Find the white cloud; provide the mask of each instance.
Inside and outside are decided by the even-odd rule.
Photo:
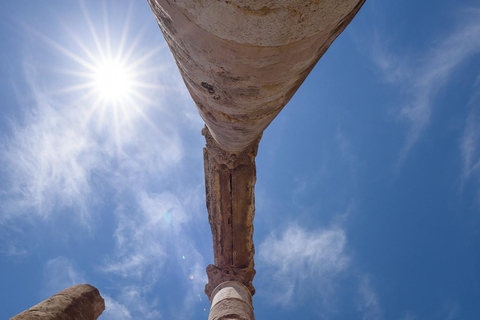
[[[77,270],[76,266],[73,260],[72,260],[63,256],[48,260],[45,264],[43,275],[43,284],[44,282],[42,293],[47,297],[56,294],[56,293],[73,285],[79,284],[86,283],[84,276],[82,272]]]
[[[191,218],[186,212],[183,204],[177,196],[168,192],[150,195],[143,191],[139,191],[136,198],[138,210],[132,212],[129,208],[121,208],[117,209],[118,224],[115,232],[116,248],[114,256],[102,267],[102,271],[116,273],[124,277],[146,278],[156,281],[169,253],[168,248],[173,246],[178,237],[182,236],[184,226]]]
[[[98,153],[98,146],[89,136],[87,132],[78,129],[79,125],[74,116],[65,110],[58,110],[53,108],[46,97],[37,92],[36,97],[38,105],[33,111],[26,115],[25,126],[14,126],[12,137],[4,139],[1,148],[1,159],[9,179],[6,192],[13,200],[6,205],[9,209],[18,208],[19,210],[4,210],[5,214],[20,213],[26,210],[32,211],[44,218],[48,216],[53,209],[60,207],[75,208],[83,220],[88,219],[87,204],[93,198],[90,183],[90,177],[93,171],[98,168],[100,161]]]
[[[442,314],[440,318],[442,318],[448,320],[452,320],[461,318],[461,307],[459,303],[458,302],[454,302],[454,303],[447,304],[443,306],[442,310]]]
[[[311,288],[308,284],[314,281],[323,298],[326,303],[336,275],[343,271],[348,267],[350,259],[345,252],[346,238],[344,230],[335,227],[313,231],[308,231],[298,226],[294,225],[289,227],[279,236],[272,234],[262,243],[258,247],[259,264],[266,265],[264,272],[273,276],[272,284],[268,294],[275,304],[287,305],[297,302],[296,298],[302,298],[302,291]]]
[[[418,319],[418,317],[410,312],[406,312],[405,317],[404,315],[403,320],[414,320]]]
[[[105,320],[126,320],[133,319],[133,318],[130,313],[126,306],[107,295],[102,295],[105,301],[105,309],[100,318],[100,319]]]
[[[138,191],[135,199],[136,203],[128,207],[119,208],[116,214],[118,222],[115,234],[115,251],[100,268],[107,276],[114,278],[119,276],[123,287],[130,288],[128,292],[123,290],[120,298],[116,298],[125,305],[133,316],[138,315],[145,319],[158,318],[157,313],[151,313],[158,307],[158,303],[148,300],[156,296],[161,296],[166,293],[152,295],[154,289],[157,285],[166,283],[168,278],[179,277],[184,280],[178,284],[186,288],[183,308],[177,312],[177,318],[190,318],[193,307],[198,300],[198,294],[203,294],[203,288],[207,280],[206,276],[204,259],[197,249],[195,243],[189,233],[189,225],[198,218],[199,204],[195,198],[196,189],[189,191],[186,187],[181,198],[175,194],[168,192],[150,194],[144,191]],[[144,304],[150,301],[148,305],[141,307],[136,303],[129,303],[133,300],[142,300]],[[170,273],[173,265],[174,275]]]
[[[95,105],[95,98],[82,100],[83,91],[65,87],[72,84],[78,86],[74,75],[89,72],[82,67],[95,57],[95,49],[87,47],[77,32],[72,32],[79,48],[68,48],[32,30],[34,42],[39,39],[52,50],[25,60],[25,76],[28,86],[18,97],[21,119],[13,119],[11,132],[0,132],[0,175],[7,177],[0,191],[0,228],[7,230],[19,229],[25,220],[34,221],[28,227],[38,228],[37,221],[41,219],[49,227],[59,221],[73,221],[95,233],[94,212],[106,215],[96,221],[109,222],[108,208],[116,204],[114,232],[115,248],[100,267],[106,280],[113,279],[119,293],[112,293],[106,289],[107,310],[105,317],[115,319],[148,318],[159,319],[156,299],[165,293],[154,292],[154,288],[161,280],[162,272],[175,264],[175,276],[183,277],[186,290],[183,312],[187,318],[193,301],[202,290],[206,280],[204,260],[189,232],[189,223],[196,222],[200,212],[204,213],[203,182],[200,170],[198,177],[184,168],[186,157],[202,159],[202,146],[198,145],[198,156],[186,152],[197,140],[184,138],[195,130],[195,137],[201,140],[200,130],[203,124],[190,98],[166,45],[152,49],[150,38],[145,43],[142,34],[134,35],[134,43],[128,43],[128,34],[122,34],[131,59],[140,66],[138,92],[144,97],[124,108]],[[83,280],[83,273],[77,271],[74,261],[61,257],[49,261],[45,268],[45,284],[48,295]],[[21,247],[14,245],[9,237],[2,237],[7,240],[0,247],[0,254],[7,256],[21,256],[28,253]],[[72,219],[55,219],[61,214],[71,214]],[[110,41],[100,43],[112,44],[120,35],[111,35]],[[67,68],[67,75],[57,72],[62,67]],[[96,48],[101,51],[116,51],[111,48]],[[39,61],[46,55],[49,61]],[[109,16],[101,24],[108,24]],[[62,230],[71,231],[62,225]],[[53,60],[56,64],[49,68]]]
[[[121,292],[119,296],[119,300],[122,301],[123,305],[128,308],[128,314],[133,314],[132,318],[151,319],[162,319],[161,314],[158,309],[158,305],[156,301],[151,302],[148,295],[152,294],[148,288],[142,287],[135,285],[130,285],[121,289]]]
[[[340,217],[334,219],[338,224],[325,228],[313,230],[308,230],[297,225],[289,225],[284,231],[279,234],[272,233],[258,246],[257,271],[261,270],[261,274],[257,274],[256,287],[263,290],[256,293],[267,301],[266,302],[286,308],[293,308],[303,304],[308,304],[318,316],[324,319],[335,318],[341,311],[342,306],[354,302],[360,318],[367,320],[377,320],[382,319],[382,313],[380,300],[368,275],[357,269],[351,251],[348,247],[346,231],[340,226],[345,224],[348,212]],[[357,287],[356,292],[352,292],[345,287],[351,288],[349,283]]]
[[[76,30],[69,30],[70,26],[63,26],[72,42],[60,42],[43,34],[34,27],[26,27],[27,31],[37,43],[31,44],[23,63],[26,88],[17,93],[21,119],[11,119],[12,132],[2,132],[0,138],[0,172],[5,178],[0,194],[4,199],[1,203],[2,214],[0,222],[15,218],[49,218],[53,212],[60,211],[74,213],[73,217],[88,227],[91,223],[92,207],[103,203],[102,192],[112,186],[119,192],[145,186],[152,178],[158,179],[171,173],[167,170],[184,159],[184,143],[182,136],[186,130],[197,129],[201,120],[191,102],[179,104],[188,94],[166,45],[146,43],[143,33],[130,35],[123,16],[104,16],[101,24],[107,29],[100,33],[93,29],[81,38]],[[92,75],[92,69],[107,52],[118,52],[138,73],[136,95],[120,106],[103,105],[84,82]],[[86,7],[81,5],[87,24],[92,27],[93,20]],[[126,27],[122,30],[108,29],[108,23],[114,25],[119,22]],[[30,55],[34,51],[41,51],[42,55]],[[89,47],[87,43],[97,43],[96,47]],[[100,34],[109,39],[97,39]],[[176,112],[171,112],[173,104]]]
[[[463,163],[462,186],[472,178],[480,187],[480,125],[479,127],[480,119],[480,75],[477,79],[476,90],[469,103],[469,112],[465,122],[464,132],[460,141],[460,147]],[[480,202],[480,188],[476,200]]]
[[[29,253],[25,248],[20,245],[17,245],[13,243],[4,243],[3,240],[0,246],[0,254],[4,255],[5,257],[14,258],[20,258],[28,255]]]
[[[359,281],[358,291],[357,298],[357,309],[364,314],[363,315],[362,319],[367,320],[375,320],[382,319],[380,306],[379,299],[375,291],[371,285],[369,277],[365,275],[361,275]]]
[[[438,93],[451,77],[454,71],[471,57],[480,53],[480,9],[471,9],[466,12],[462,12],[460,23],[454,31],[444,37],[426,54],[421,56],[414,60],[398,57],[388,52],[386,48],[388,43],[378,37],[373,50],[375,61],[385,75],[385,79],[389,82],[398,85],[401,91],[407,94],[408,98],[398,115],[400,119],[409,124],[409,130],[406,141],[401,151],[399,165],[403,163],[411,149],[429,124],[436,97]]]

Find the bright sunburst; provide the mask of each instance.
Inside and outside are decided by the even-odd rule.
[[[125,64],[115,60],[110,59],[101,62],[96,66],[92,75],[93,77],[93,88],[98,94],[101,99],[106,103],[119,103],[131,98],[132,92],[135,84],[134,80],[135,76],[134,72],[128,68]]]
[[[158,74],[161,66],[152,64],[152,60],[162,49],[159,45],[147,51],[143,48],[139,49],[142,33],[140,32],[132,39],[128,39],[130,23],[130,10],[126,17],[115,16],[114,20],[110,19],[108,13],[110,9],[106,5],[101,22],[94,23],[84,3],[79,3],[84,14],[87,33],[80,33],[76,30],[71,30],[66,23],[65,30],[76,45],[71,48],[54,41],[45,35],[39,33],[35,30],[30,30],[47,44],[70,60],[69,69],[60,69],[66,76],[65,86],[54,90],[59,94],[68,94],[71,99],[71,107],[81,111],[82,117],[78,120],[86,125],[94,123],[100,132],[114,133],[119,153],[121,152],[121,146],[126,127],[131,128],[138,117],[142,118],[145,122],[156,130],[155,126],[144,113],[147,106],[154,105],[148,97],[151,93],[166,90],[166,86],[151,84],[156,82],[153,75]],[[110,30],[115,30],[115,34],[111,34]],[[99,15],[96,12],[97,21]]]

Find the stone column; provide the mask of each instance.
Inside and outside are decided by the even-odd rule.
[[[11,320],[67,320],[96,320],[102,313],[105,309],[105,303],[98,290],[93,286],[86,284],[80,284],[68,288],[58,293],[10,319]]]
[[[211,302],[211,319],[254,319],[251,297],[255,292],[252,282],[255,274],[254,265],[253,225],[254,211],[254,188],[256,177],[255,158],[261,136],[264,130],[288,102],[324,53],[351,21],[366,0],[148,0],[185,83],[206,126],[203,132],[207,142],[204,151],[206,199],[213,239],[214,264],[207,266],[208,283],[204,289]]]
[[[206,139],[206,146],[204,150],[204,157],[206,200],[213,240],[214,264],[207,267],[207,273],[209,281],[205,288],[206,293],[212,302],[212,292],[222,283],[228,281],[237,281],[247,288],[252,296],[255,292],[252,282],[255,274],[254,265],[253,222],[255,209],[254,200],[254,187],[256,180],[255,155],[256,157],[260,136],[241,152],[229,152],[222,149],[211,135],[206,126],[202,132]]]
[[[167,0],[148,0],[185,83],[196,105],[199,112],[217,143],[226,151],[241,151],[250,145],[263,131],[287,103],[323,54],[350,22],[366,0]]]

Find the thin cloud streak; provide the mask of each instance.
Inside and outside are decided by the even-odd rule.
[[[450,34],[444,37],[444,39],[424,56],[414,61],[407,60],[388,52],[386,48],[388,44],[377,35],[373,53],[375,62],[382,71],[386,81],[397,86],[409,96],[408,100],[398,113],[398,118],[409,124],[409,131],[404,145],[401,151],[397,167],[403,163],[425,129],[429,125],[434,106],[436,96],[441,89],[448,81],[456,69],[470,58],[480,52],[480,9],[471,9],[461,15],[462,19],[457,28]]]
[[[77,269],[74,261],[66,257],[61,256],[56,258],[48,260],[45,264],[43,275],[43,293],[44,297],[52,296],[54,294],[73,285],[86,283],[83,273]]]
[[[342,227],[346,218],[347,213],[336,219],[339,224],[334,224],[329,227],[315,230],[308,230],[296,224],[289,225],[283,232],[270,234],[258,247],[257,271],[261,269],[263,274],[269,274],[267,283],[260,279],[263,292],[259,293],[268,303],[286,308],[291,308],[308,302],[309,305],[315,305],[316,312],[327,318],[334,318],[339,311],[339,297],[343,296],[342,283],[349,282],[357,286],[357,291],[352,298],[358,313],[364,320],[377,320],[382,319],[382,310],[379,298],[367,274],[358,270],[348,244],[346,230]]]
[[[113,259],[102,268],[103,271],[116,273],[123,277],[146,278],[157,281],[168,254],[166,248],[170,238],[176,237],[182,229],[182,225],[187,222],[188,218],[179,200],[175,195],[168,193],[149,195],[145,192],[139,192],[137,199],[138,211],[129,212],[129,208],[119,208],[117,215],[119,221],[115,233],[116,245],[117,249]]]
[[[116,214],[118,222],[115,234],[115,252],[98,268],[110,278],[120,277],[122,285],[137,289],[132,290],[136,292],[133,297],[142,297],[146,302],[157,285],[162,285],[171,265],[175,264],[175,270],[180,271],[176,276],[180,275],[185,280],[180,284],[188,286],[185,292],[184,306],[180,312],[176,311],[178,318],[189,318],[198,299],[198,294],[203,294],[203,287],[207,280],[205,273],[205,263],[203,257],[198,251],[193,240],[189,235],[188,225],[199,217],[193,212],[198,209],[198,204],[195,194],[197,189],[184,192],[181,196],[169,192],[157,193],[148,193],[144,191],[138,191],[134,205],[117,208]],[[139,314],[144,318],[158,318],[158,315],[147,313],[148,308],[143,308],[135,311],[135,305],[128,303],[128,299],[120,298],[120,302],[124,303],[132,314]],[[151,311],[159,306],[152,300]]]
[[[0,133],[0,173],[7,178],[0,196],[0,227],[11,232],[28,233],[20,228],[25,221],[34,222],[41,220],[45,226],[52,227],[59,222],[58,215],[71,215],[72,225],[61,226],[66,233],[79,226],[95,235],[97,222],[114,224],[113,252],[103,253],[106,259],[94,266],[106,281],[111,280],[118,290],[112,294],[111,287],[98,286],[109,308],[102,317],[110,319],[148,319],[171,318],[160,311],[165,293],[155,291],[167,280],[162,279],[162,272],[169,272],[175,264],[175,275],[180,277],[185,297],[180,318],[190,318],[203,290],[206,279],[204,259],[192,237],[190,223],[197,223],[201,213],[204,213],[203,180],[185,169],[185,158],[194,157],[185,151],[195,143],[184,138],[194,130],[200,132],[203,123],[195,109],[166,45],[151,48],[143,42],[142,33],[136,34],[131,44],[126,45],[128,27],[124,27],[117,57],[123,52],[122,61],[132,61],[130,68],[140,68],[134,94],[123,106],[106,105],[91,91],[80,89],[96,61],[95,55],[108,56],[111,48],[101,47],[100,33],[91,30],[95,46],[89,49],[84,39],[75,38],[76,48],[67,47],[53,38],[42,36],[40,48],[49,50],[49,62],[37,61],[42,55],[24,59],[25,76],[28,86],[18,100],[29,102],[20,104],[22,120],[13,119],[11,133]],[[45,268],[45,297],[67,287],[85,281],[84,273],[77,270],[75,261],[64,257],[49,260]],[[0,254],[10,259],[22,257],[29,254],[28,250],[14,244],[6,232],[5,245],[0,246]],[[65,67],[43,68],[56,58],[61,62],[72,66],[72,70],[65,72]],[[82,3],[88,25],[94,25],[87,9]],[[106,31],[109,41],[114,42],[110,34]],[[70,92],[61,89],[70,85]],[[112,215],[110,208],[117,206]]]
[[[480,75],[477,79],[475,86],[476,90],[470,100],[469,105],[469,111],[465,123],[464,131],[460,143],[460,150],[461,152],[463,165],[461,191],[467,182],[473,178],[478,185],[477,193],[477,202],[480,203],[480,124]]]
[[[105,301],[105,311],[101,314],[101,319],[110,320],[128,320],[133,319],[133,318],[130,312],[127,308],[126,306],[114,299],[107,295],[102,295]]]
[[[92,191],[90,184],[90,177],[93,171],[101,167],[101,158],[98,151],[98,146],[87,132],[78,130],[78,119],[74,113],[64,110],[54,108],[48,97],[44,96],[37,88],[33,86],[34,98],[37,104],[33,111],[26,115],[25,126],[14,125],[11,138],[3,138],[1,149],[1,160],[5,171],[10,183],[9,190],[5,190],[11,200],[4,202],[4,219],[13,214],[22,214],[26,211],[33,211],[43,218],[47,217],[54,208],[75,208],[79,215],[81,222],[85,224],[88,220],[88,203],[94,203]]]
[[[382,315],[378,296],[373,288],[370,283],[370,278],[364,274],[359,277],[359,282],[357,298],[357,309],[363,313],[362,320],[377,320],[382,319]]]
[[[102,106],[92,107],[89,99],[78,100],[75,95],[59,97],[49,92],[45,87],[54,85],[44,81],[44,74],[39,74],[34,62],[26,60],[24,64],[25,78],[29,86],[26,93],[30,100],[22,104],[24,121],[12,121],[12,134],[0,136],[0,155],[1,171],[7,181],[1,195],[6,199],[1,203],[2,213],[0,221],[4,223],[12,219],[22,217],[30,220],[34,215],[45,220],[53,212],[68,209],[80,223],[89,229],[91,222],[91,209],[102,202],[101,195],[104,186],[111,186],[120,191],[141,185],[154,176],[158,178],[183,159],[183,142],[180,136],[180,126],[187,122],[181,118],[183,110],[177,115],[168,115],[161,109],[155,109],[164,102],[158,102],[154,109],[151,105],[141,106],[136,103],[130,109]],[[163,66],[165,78],[175,71],[174,66]],[[178,94],[180,89],[172,93],[162,93],[162,99],[168,99],[170,94]],[[115,123],[106,119],[113,114],[117,114]],[[143,126],[141,122],[147,122],[149,126]],[[153,125],[160,122],[161,127]],[[92,97],[91,93],[83,95]],[[116,170],[121,170],[121,175]]]
[[[342,229],[335,227],[313,231],[308,231],[296,225],[291,225],[279,236],[272,233],[259,247],[259,264],[263,264],[273,276],[272,286],[269,290],[269,294],[274,304],[286,305],[297,303],[296,297],[301,297],[301,289],[309,287],[308,283],[316,281],[323,299],[327,299],[332,282],[337,275],[348,267],[350,259],[345,252],[346,236]]]

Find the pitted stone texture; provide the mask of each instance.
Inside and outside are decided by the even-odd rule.
[[[12,318],[10,320],[84,320],[94,320],[98,318],[105,309],[105,303],[98,290],[93,286],[86,284],[81,284],[70,287],[60,292]]]
[[[291,98],[324,53],[351,21],[366,0],[204,0],[200,1],[178,0],[148,0],[185,83],[206,126],[204,133],[207,143],[204,153],[206,196],[209,219],[213,238],[214,264],[207,267],[209,282],[204,289],[211,299],[215,287],[223,281],[238,281],[253,295],[254,260],[253,229],[254,207],[254,187],[256,179],[255,158],[261,134]],[[253,308],[241,299],[224,299],[212,306],[210,319],[253,319]]]
[[[357,3],[353,1],[323,0],[230,0],[223,1],[213,0],[196,1],[185,0],[172,0],[188,18],[201,28],[220,38],[238,43],[259,46],[281,46],[296,42],[333,28],[336,24],[344,18],[346,14],[352,11]]]
[[[209,281],[204,290],[210,298],[212,290],[220,283],[233,280],[243,283],[254,294],[254,289],[252,283],[255,272],[254,266],[253,222],[255,209],[254,202],[254,187],[256,180],[255,156],[256,156],[260,137],[256,140],[242,152],[230,153],[222,149],[211,136],[209,130],[206,128],[202,131],[206,138],[206,146],[204,150],[204,158],[206,197],[207,207],[213,240],[214,264],[207,268]]]
[[[256,272],[253,267],[241,268],[232,267],[224,268],[220,268],[216,266],[211,264],[206,269],[208,278],[208,282],[205,288],[205,292],[211,301],[214,289],[218,287],[222,283],[226,281],[235,281],[242,284],[244,286],[249,290],[251,295],[255,295],[255,289],[252,283]]]
[[[148,0],[171,51],[185,83],[202,117],[214,138],[223,150],[232,152],[241,151],[251,144],[265,129],[291,98],[322,55],[353,18],[365,0],[321,1],[279,0],[281,1],[248,0],[216,1],[212,0],[198,1]],[[274,39],[278,45],[261,45],[260,40],[234,38],[243,36],[247,23],[251,31],[260,35],[267,32],[261,39]],[[210,18],[224,21],[232,27],[217,29],[214,21],[208,22]],[[241,17],[248,17],[257,21],[251,25]],[[306,8],[301,7],[300,3],[307,4]],[[312,14],[311,9],[318,10]],[[301,25],[310,26],[304,29]]]
[[[209,320],[224,320],[229,319],[234,320],[254,320],[254,316],[252,302],[252,297],[248,289],[238,282],[230,281],[221,284],[214,290],[211,302],[211,307],[209,316]]]

